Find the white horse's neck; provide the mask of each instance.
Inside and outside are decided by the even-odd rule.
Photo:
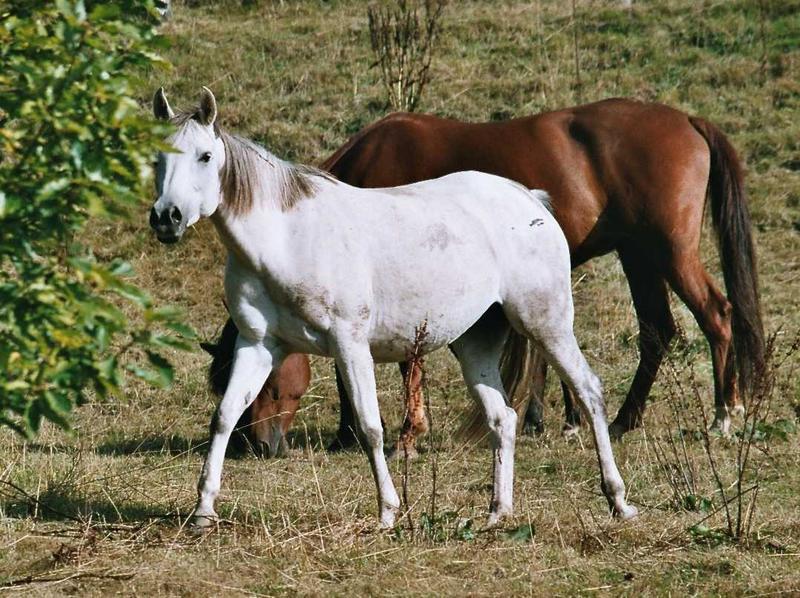
[[[242,265],[260,271],[283,262],[288,254],[288,237],[286,223],[300,201],[311,201],[324,187],[337,184],[334,180],[326,177],[324,173],[308,167],[293,164],[280,159],[251,141],[228,135],[225,139],[226,153],[226,165],[221,174],[222,184],[222,196],[220,205],[212,219],[224,244]]]

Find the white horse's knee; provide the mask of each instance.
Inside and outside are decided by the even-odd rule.
[[[586,377],[576,389],[578,397],[589,414],[593,418],[599,417],[606,418],[606,414],[605,403],[603,397],[603,389],[602,382],[591,370]]]
[[[242,403],[223,399],[214,415],[211,425],[211,434],[231,434],[242,414],[249,408],[253,401],[249,392],[244,398]]]
[[[589,386],[592,393],[596,398],[602,401],[603,391],[604,391],[602,382],[599,377],[592,372],[590,372],[589,381]]]
[[[365,442],[372,448],[376,448],[382,446],[383,442],[383,430],[379,417],[377,422],[371,421],[362,423],[361,428]]]
[[[492,433],[496,443],[501,444],[508,442],[514,442],[516,436],[517,418],[516,412],[510,407],[504,406],[495,413],[487,414],[487,424]]]
[[[227,410],[219,409],[213,419],[211,429],[212,434],[228,435],[231,434],[241,414],[237,416],[232,413],[231,410]]]

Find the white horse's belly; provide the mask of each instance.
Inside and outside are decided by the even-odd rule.
[[[373,303],[369,340],[374,359],[378,361],[394,361],[407,359],[414,348],[415,340],[419,335],[423,354],[448,345],[458,338],[483,315],[492,304],[500,300],[496,273],[480,275],[457,270],[449,276],[419,268],[408,278],[400,276]]]
[[[475,323],[491,304],[489,301],[487,305],[468,311],[462,309],[456,317],[444,309],[433,309],[427,315],[412,319],[393,320],[381,319],[373,323],[369,340],[371,352],[375,361],[382,362],[406,361],[414,351],[416,342],[419,341],[421,354],[426,354],[446,346],[458,338],[471,326]]]

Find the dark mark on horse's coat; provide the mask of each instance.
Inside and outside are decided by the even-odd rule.
[[[539,218],[535,218],[537,219],[533,219],[530,223],[529,226],[532,227],[535,225],[537,226],[541,226],[543,223],[543,219]]]

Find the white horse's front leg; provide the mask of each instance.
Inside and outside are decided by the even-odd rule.
[[[210,526],[217,518],[214,508],[214,503],[220,489],[223,461],[230,436],[239,418],[254,400],[273,368],[278,366],[284,353],[265,341],[249,341],[238,336],[231,376],[226,392],[212,420],[210,446],[203,466],[198,484],[198,502],[194,512],[193,525],[200,528]]]
[[[356,421],[359,425],[369,458],[378,492],[378,503],[381,526],[390,529],[394,524],[395,518],[400,505],[399,498],[391,478],[383,451],[383,431],[377,398],[374,368],[374,363],[367,344],[349,343],[343,346],[336,342],[337,349],[335,357],[336,363],[342,374],[353,408]]]

